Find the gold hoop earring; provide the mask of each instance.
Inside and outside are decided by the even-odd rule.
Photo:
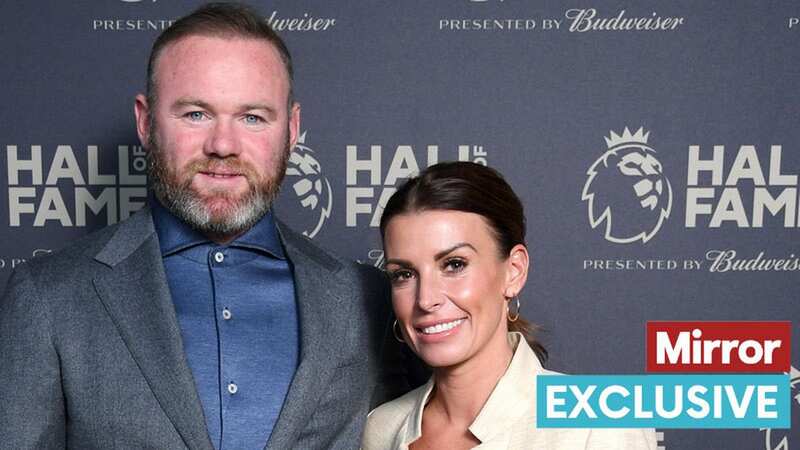
[[[395,319],[392,327],[394,336],[397,341],[401,343],[405,343],[406,342],[402,339],[402,335],[397,331],[398,321],[399,320]]]
[[[507,309],[508,317],[508,321],[513,323],[519,319],[520,315],[520,309],[521,305],[518,296],[514,296],[513,300],[515,300],[516,306],[516,310],[512,316],[511,309],[511,299],[508,300]]]

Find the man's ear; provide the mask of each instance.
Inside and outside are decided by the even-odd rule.
[[[135,98],[134,112],[135,112],[137,135],[144,149],[148,147],[149,139],[151,130],[149,129],[150,121],[149,119],[152,112],[148,103],[147,97],[143,94],[138,94]]]
[[[289,111],[288,123],[289,133],[289,142],[290,146],[289,151],[291,151],[295,146],[299,137],[300,127],[300,116],[301,108],[299,102],[294,102],[291,107]]]

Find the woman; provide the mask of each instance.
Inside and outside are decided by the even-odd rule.
[[[392,286],[393,307],[396,315],[395,334],[434,370],[429,383],[371,412],[363,436],[363,450],[406,449],[466,449],[475,447],[496,449],[656,449],[653,430],[535,429],[535,375],[549,373],[540,366],[547,352],[531,338],[529,326],[519,315],[519,296],[528,275],[529,256],[525,243],[525,218],[520,200],[496,171],[477,164],[459,162],[435,164],[401,187],[387,203],[381,222],[387,270]]]

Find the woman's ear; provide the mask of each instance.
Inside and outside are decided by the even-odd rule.
[[[505,298],[512,298],[520,293],[526,282],[530,263],[527,249],[523,244],[518,244],[511,249],[507,262],[507,273],[506,286],[504,294]]]

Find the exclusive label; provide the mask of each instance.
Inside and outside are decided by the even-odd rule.
[[[536,377],[537,428],[736,428],[740,429],[777,428],[790,428],[790,375],[750,375],[541,375]]]

